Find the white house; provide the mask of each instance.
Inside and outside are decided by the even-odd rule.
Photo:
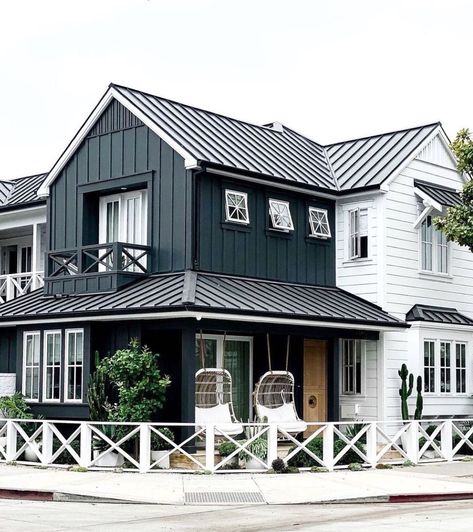
[[[407,321],[411,326],[408,331],[382,333],[379,342],[363,341],[346,348],[341,361],[342,385],[340,392],[341,417],[345,419],[400,419],[400,407],[398,371],[402,363],[406,363],[410,372],[423,377],[424,417],[473,415],[473,256],[469,250],[446,240],[445,236],[433,227],[432,219],[445,213],[447,208],[459,201],[458,193],[467,179],[458,172],[441,123],[336,144],[326,148],[341,189],[357,191],[337,201],[337,285],[378,305],[395,317]],[[409,403],[413,414],[416,392],[415,387]]]

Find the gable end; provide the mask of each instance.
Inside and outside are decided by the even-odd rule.
[[[105,134],[129,128],[143,125],[143,123],[132,113],[119,102],[115,100],[112,100],[95,124],[88,133],[87,137]]]

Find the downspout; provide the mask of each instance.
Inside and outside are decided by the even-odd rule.
[[[192,267],[195,271],[199,269],[199,260],[200,238],[200,228],[199,224],[200,212],[200,187],[197,179],[205,170],[203,167],[198,170],[193,172],[192,179],[192,196],[193,212],[192,235]]]

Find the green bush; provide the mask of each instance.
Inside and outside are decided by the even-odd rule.
[[[55,459],[54,464],[74,465],[78,465],[76,461],[73,457],[68,450],[64,449],[59,456]],[[73,450],[80,456],[80,444],[79,440],[75,439],[70,444]],[[53,455],[58,451],[62,444],[58,439],[54,439],[53,444]]]
[[[163,451],[173,449],[172,445],[158,434],[152,431],[151,436],[151,445],[153,451]],[[169,428],[165,427],[155,427],[162,435],[166,437],[174,443],[174,434]]]
[[[302,450],[289,460],[288,465],[292,467],[306,467],[310,468],[315,466],[319,466],[320,464],[305,452]],[[354,450],[349,449],[337,463],[336,465],[348,465],[354,463],[363,463],[364,461]],[[314,438],[305,447],[322,460],[323,456],[323,438],[319,436]],[[344,441],[340,439],[334,439],[334,458],[343,450],[346,445]],[[358,441],[355,445],[360,451],[364,453],[364,446]],[[293,451],[296,447],[292,447],[289,452]]]
[[[265,437],[259,437],[254,440],[245,448],[258,458],[262,460],[266,460],[267,454],[267,441]],[[241,450],[239,454],[239,459],[246,462],[254,458],[244,450]],[[242,441],[242,445],[246,442]]]
[[[26,402],[24,397],[19,391],[11,396],[6,396],[0,397],[0,417],[4,418],[15,419],[32,419],[33,417],[30,407]]]
[[[225,441],[218,445],[217,449],[220,456],[225,457],[229,456],[230,455],[235,451],[237,447],[236,446],[233,442],[229,441]]]

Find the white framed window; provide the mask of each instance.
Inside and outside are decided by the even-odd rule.
[[[244,224],[249,224],[250,220],[249,221],[248,200],[247,193],[226,189],[225,192],[225,205],[226,221]]]
[[[433,227],[433,218],[429,214],[422,222],[420,228],[420,269],[425,272],[449,274],[449,249],[450,245],[445,234]]]
[[[455,355],[456,385],[456,394],[466,394],[466,380],[467,376],[466,367],[466,343],[460,342],[455,343]]]
[[[65,332],[65,389],[64,400],[67,402],[82,401],[83,393],[83,373],[84,333],[83,329],[67,329]]]
[[[363,356],[362,341],[353,339],[343,339],[341,343],[342,373],[342,393],[345,395],[362,395],[363,391]]]
[[[440,393],[451,393],[452,389],[451,382],[452,378],[451,371],[452,362],[451,357],[451,343],[446,341],[441,341],[440,344]]]
[[[349,211],[348,216],[349,249],[349,258],[351,259],[368,258],[368,208],[357,208]]]
[[[61,381],[62,335],[60,329],[59,331],[45,331],[43,342],[43,401],[60,401]]]
[[[289,202],[280,200],[269,199],[269,213],[271,221],[272,228],[275,229],[288,232],[289,231],[293,231],[294,227],[291,215]]]
[[[314,207],[309,207],[308,211],[309,223],[311,232],[310,236],[321,238],[331,238],[331,232],[330,225],[328,219],[328,215],[327,210],[323,209],[319,209]]]
[[[40,353],[41,349],[40,342],[41,336],[39,331],[32,331],[30,332],[25,332],[23,338],[23,360],[22,383],[22,392],[26,399],[30,401],[39,401],[40,360]]]
[[[436,389],[436,374],[435,351],[435,341],[429,340],[424,340],[424,393],[435,393]]]

